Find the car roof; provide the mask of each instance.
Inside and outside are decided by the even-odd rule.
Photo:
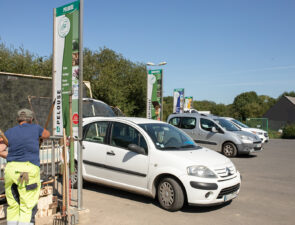
[[[97,121],[106,121],[123,122],[131,122],[137,124],[160,123],[165,124],[165,122],[145,118],[133,117],[90,117],[86,118],[83,118],[83,123],[86,124]]]
[[[174,114],[170,114],[167,119],[168,121],[170,118],[177,117],[190,117],[201,118],[212,119],[210,115],[206,115],[197,113],[172,113]]]

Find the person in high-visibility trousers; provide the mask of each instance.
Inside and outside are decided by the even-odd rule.
[[[39,138],[45,139],[50,137],[50,132],[38,125],[32,123],[34,117],[32,111],[27,109],[21,109],[18,113],[17,119],[18,125],[9,129],[4,133],[8,141],[8,146],[4,146],[2,138],[2,144],[0,144],[0,156],[7,159],[7,164],[5,168],[5,192],[8,205],[7,212],[7,225],[30,225],[35,223],[35,215],[37,211],[37,207],[40,191],[41,184],[40,183],[40,167],[39,144]]]

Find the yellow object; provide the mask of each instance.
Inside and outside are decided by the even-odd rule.
[[[8,205],[7,212],[7,224],[34,224],[35,220],[35,215],[37,211],[37,205],[39,197],[40,189],[40,168],[37,166],[29,162],[8,162],[5,169],[5,189],[6,197]]]

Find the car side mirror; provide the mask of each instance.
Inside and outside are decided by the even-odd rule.
[[[128,147],[128,149],[139,154],[141,154],[145,155],[146,154],[145,149],[135,144],[129,144]]]
[[[212,127],[211,130],[212,132],[217,133],[219,131],[215,128],[217,127]]]

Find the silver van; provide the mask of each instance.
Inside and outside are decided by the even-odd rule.
[[[167,122],[179,128],[185,132],[194,139],[195,142],[202,146],[219,151],[228,157],[233,157],[239,154],[248,154],[262,150],[262,144],[260,139],[257,135],[241,130],[230,122],[220,117],[212,116],[205,115],[197,113],[184,113],[180,114],[172,114],[168,116]]]

